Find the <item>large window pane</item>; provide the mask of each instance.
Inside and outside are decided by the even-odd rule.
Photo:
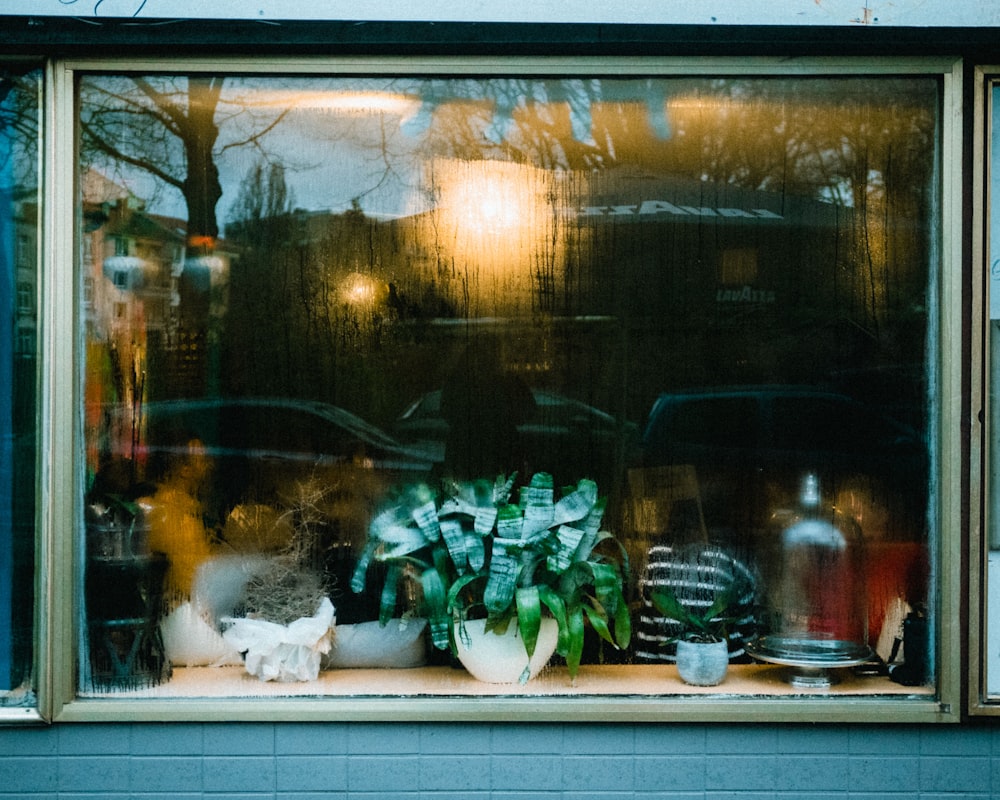
[[[990,440],[986,449],[989,455],[989,498],[987,508],[990,522],[988,532],[987,575],[988,598],[984,605],[987,620],[985,645],[982,650],[985,656],[983,672],[986,694],[991,701],[1000,696],[1000,665],[998,661],[1000,634],[997,585],[1000,585],[1000,526],[997,522],[1000,509],[1000,494],[996,490],[1000,473],[1000,458],[996,445]],[[994,200],[989,209],[988,219],[987,256],[989,267],[989,280],[987,288],[989,327],[989,361],[988,384],[991,431],[997,431],[1000,420],[998,393],[1000,385],[1000,349],[997,336],[1000,323],[1000,220]],[[1000,95],[1000,90],[994,85],[990,89],[992,114],[987,126],[989,130],[987,172],[989,179],[989,197],[996,198],[1000,186],[1000,170],[997,166],[997,159],[1000,152],[1000,129],[997,100]]]
[[[591,478],[607,501],[602,522],[629,556],[622,590],[634,633],[628,645],[624,619],[611,626],[618,650],[587,629],[580,674],[643,675],[640,665],[674,660],[674,624],[652,602],[652,591],[688,586],[677,563],[698,549],[694,585],[724,562],[748,576],[749,588],[731,632],[730,655],[751,682],[790,668],[805,682],[836,676],[841,687],[877,694],[934,685],[930,649],[913,638],[901,649],[902,622],[926,623],[930,600],[928,365],[937,346],[933,329],[938,81],[927,78],[315,78],[151,75],[85,75],[80,82],[81,287],[85,349],[86,528],[81,692],[205,692],[192,675],[242,694],[244,660],[220,632],[248,613],[286,623],[315,613],[326,596],[337,610],[334,643],[312,683],[329,681],[349,647],[380,615],[423,618],[431,607],[422,550],[397,561],[367,547],[373,532],[386,530],[380,513],[415,497],[443,501],[455,484],[516,473],[513,490],[545,472],[557,488]],[[350,666],[427,665],[428,682],[455,694],[461,675],[416,623],[389,623]],[[826,527],[818,539],[789,532],[803,506],[803,487]],[[369,691],[357,673],[337,673],[349,694]],[[642,692],[677,691],[642,678]],[[563,680],[559,665],[541,679]]]
[[[38,182],[40,73],[0,67],[0,707],[35,706],[33,675],[34,586],[35,405],[39,186]]]

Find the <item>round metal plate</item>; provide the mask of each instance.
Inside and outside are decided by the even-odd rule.
[[[768,662],[788,666],[834,668],[855,666],[866,662],[873,655],[870,646],[842,640],[820,640],[775,636],[765,636],[747,644],[746,650],[752,657]]]

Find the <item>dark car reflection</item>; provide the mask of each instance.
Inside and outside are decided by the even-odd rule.
[[[516,427],[527,470],[551,472],[557,482],[574,482],[582,476],[596,480],[602,492],[607,492],[637,455],[639,438],[638,426],[579,401],[550,391],[530,388],[535,404],[528,417]],[[391,430],[399,439],[434,453],[436,461],[444,463],[450,426],[442,411],[442,390],[433,390],[414,400],[393,423]]]
[[[95,500],[116,495],[177,504],[170,513],[184,513],[197,508],[200,535],[185,523],[177,532],[177,541],[201,543],[200,534],[208,537],[200,550],[187,551],[176,569],[190,580],[193,568],[208,555],[278,552],[307,544],[308,552],[294,551],[295,557],[314,567],[329,580],[339,622],[353,622],[376,618],[379,599],[371,593],[356,596],[347,588],[374,513],[396,486],[426,480],[433,474],[435,453],[403,445],[380,429],[344,409],[324,403],[286,398],[192,398],[146,403],[134,410],[117,407],[104,416],[113,451],[96,476],[90,493]],[[177,503],[177,497],[195,486],[191,503]],[[294,529],[305,523],[309,536],[293,538]],[[114,435],[134,426],[135,437]]]
[[[763,530],[774,511],[794,506],[804,472],[816,473],[825,502],[835,504],[859,521],[867,539],[920,541],[925,534],[927,495],[927,448],[917,431],[846,395],[788,386],[713,388],[661,394],[651,410],[643,436],[643,465],[650,466],[689,464],[696,468],[706,526],[718,538],[742,538]]]
[[[342,408],[319,402],[281,398],[210,398],[147,403],[142,409],[146,432],[138,448],[135,459],[144,465],[143,477],[147,483],[157,483],[175,460],[185,457],[191,439],[199,440],[210,467],[203,500],[207,513],[220,520],[239,503],[291,504],[304,483],[313,483],[322,490],[328,503],[334,503],[347,514],[353,503],[363,516],[393,484],[426,479],[432,470],[434,454],[401,444],[383,431]],[[363,535],[364,523],[359,519],[352,537]]]

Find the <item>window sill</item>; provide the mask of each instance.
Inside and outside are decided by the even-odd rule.
[[[245,673],[241,667],[176,669],[170,682],[141,690],[92,693],[54,709],[53,722],[190,721],[343,722],[575,722],[665,723],[669,722],[953,723],[960,719],[955,707],[941,700],[935,687],[903,687],[884,678],[856,678],[848,673],[830,689],[812,692],[794,688],[786,681],[783,668],[770,665],[732,666],[725,682],[717,687],[689,687],[678,678],[675,667],[665,665],[617,666],[585,665],[572,686],[563,668],[551,668],[525,686],[482,684],[460,669],[444,667],[331,671],[322,673],[317,681],[291,684],[265,683]]]
[[[81,697],[98,699],[165,698],[186,699],[201,698],[358,697],[554,696],[565,698],[584,696],[667,696],[678,695],[806,697],[934,697],[934,687],[908,687],[897,684],[884,677],[855,677],[850,670],[835,670],[836,682],[828,689],[805,690],[794,687],[787,681],[785,668],[768,665],[732,665],[724,684],[712,687],[691,686],[681,681],[673,665],[602,666],[586,665],[581,668],[574,686],[563,667],[551,667],[524,686],[482,683],[460,668],[426,667],[410,669],[357,669],[324,671],[316,681],[292,683],[264,682],[246,673],[242,666],[175,668],[171,679],[161,685],[139,689],[88,693]]]

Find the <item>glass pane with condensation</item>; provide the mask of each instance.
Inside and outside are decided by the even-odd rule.
[[[38,169],[40,145],[39,113],[41,93],[40,71],[2,67],[0,71],[0,708],[30,708],[36,705],[32,675],[34,647],[35,467],[37,406],[35,396],[38,330],[37,317],[40,194]]]
[[[589,602],[581,651],[560,653],[532,684],[567,692],[574,658],[587,693],[670,693],[683,685],[649,670],[673,663],[678,623],[652,602],[653,592],[671,590],[689,607],[708,609],[738,572],[744,581],[729,633],[731,666],[746,693],[772,692],[787,666],[837,673],[837,691],[876,694],[933,690],[932,648],[901,644],[903,621],[933,614],[928,427],[933,330],[939,82],[929,78],[772,78],[449,76],[324,77],[83,75],[78,116],[86,503],[80,689],[84,695],[491,693],[452,665],[467,629],[450,629],[450,611],[507,622],[517,597],[545,616]],[[843,607],[868,609],[849,646],[859,663],[752,642],[784,626],[782,596],[793,568],[780,523],[795,514],[806,475],[818,482],[819,508],[848,515],[866,545],[848,580],[814,580],[804,588],[816,616],[795,623],[811,641]],[[614,536],[592,550],[583,525],[546,529],[561,491],[595,481],[602,516],[585,518]],[[553,577],[589,557],[612,566],[622,588],[623,616],[605,589],[572,595],[580,581]],[[317,635],[301,646],[282,638],[296,621]],[[495,487],[514,475],[498,515]]]
[[[988,532],[987,577],[986,634],[984,670],[987,694],[994,699],[1000,695],[1000,623],[1000,593],[993,588],[1000,585],[1000,528],[997,524],[1000,496],[995,490],[1000,463],[996,447],[988,447],[989,458],[989,486],[994,488],[989,493],[987,502],[989,525]],[[989,332],[989,402],[991,430],[996,430],[1000,414],[1000,405],[997,401],[998,380],[1000,380],[1000,350],[998,346],[1000,326],[1000,225],[1000,216],[995,207],[990,207],[988,223],[988,257],[989,271],[988,294]],[[991,197],[996,197],[1000,184],[1000,170],[997,166],[1000,141],[1000,119],[997,108],[997,100],[1000,95],[1000,89],[993,87],[992,92],[988,171]]]

